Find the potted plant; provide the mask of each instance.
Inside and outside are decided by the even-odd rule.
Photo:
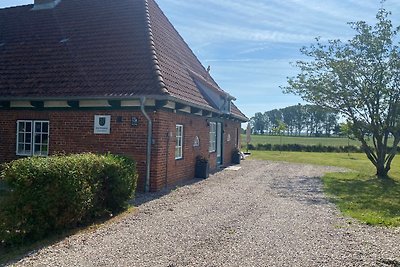
[[[195,177],[200,178],[208,178],[209,176],[209,160],[203,156],[200,155],[196,157],[195,173]]]
[[[235,148],[232,152],[232,163],[235,164],[240,164],[241,158],[241,154],[239,149],[237,148]]]

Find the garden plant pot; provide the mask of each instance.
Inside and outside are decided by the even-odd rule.
[[[240,164],[241,159],[241,155],[239,153],[236,153],[232,154],[232,163],[235,164]]]
[[[209,162],[197,162],[195,168],[195,177],[199,178],[203,178],[204,179],[209,177]]]

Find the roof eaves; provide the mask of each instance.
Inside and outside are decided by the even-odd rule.
[[[242,122],[248,122],[249,120],[246,116],[242,116],[235,114],[232,113],[231,115],[232,117],[237,119],[241,121]]]
[[[157,53],[155,46],[152,30],[151,19],[150,15],[149,8],[148,0],[145,0],[145,6],[146,20],[148,32],[150,50],[151,54],[151,58],[156,76],[157,77],[157,81],[160,87],[161,91],[165,94],[170,94],[163,79],[162,73],[161,72],[160,65],[158,60]]]
[[[50,97],[0,97],[0,101],[58,101],[89,100],[122,100],[139,99],[142,97],[146,97],[147,99],[162,100],[167,100],[172,101],[186,105],[217,113],[221,113],[217,109],[197,104],[187,101],[181,99],[173,96],[167,95],[161,95],[155,94],[157,95],[143,95],[121,96],[72,96]]]
[[[144,96],[149,99],[160,100],[167,100],[172,101],[183,104],[189,106],[212,112],[219,114],[224,114],[218,110],[214,108],[196,104],[168,95],[134,95],[136,96],[123,97],[119,96],[109,97],[111,96],[84,97],[80,96],[50,97],[0,97],[0,101],[63,101],[86,100],[121,100],[138,99]],[[248,121],[247,117],[232,113],[229,113],[231,117],[238,119],[244,122]]]

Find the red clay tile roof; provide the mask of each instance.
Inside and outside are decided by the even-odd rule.
[[[32,11],[32,5],[4,9],[0,9],[0,99],[50,99],[73,98],[122,98],[140,96],[150,96],[169,97],[209,109],[214,109],[196,86],[195,79],[201,79],[212,89],[228,96],[212,79],[194,54],[162,12],[154,0],[64,0],[53,9]],[[235,106],[233,112],[237,117],[246,118]]]

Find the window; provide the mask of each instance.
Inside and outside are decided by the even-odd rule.
[[[210,139],[209,148],[209,152],[215,152],[216,150],[216,123],[214,122],[210,122],[210,130],[209,134],[210,136],[209,141]]]
[[[49,136],[49,123],[50,122],[46,121],[17,120],[17,132],[16,153],[17,155],[26,156],[30,156],[34,155],[39,156],[48,156]]]
[[[176,124],[176,138],[175,155],[175,159],[182,159],[183,157],[183,125]]]

